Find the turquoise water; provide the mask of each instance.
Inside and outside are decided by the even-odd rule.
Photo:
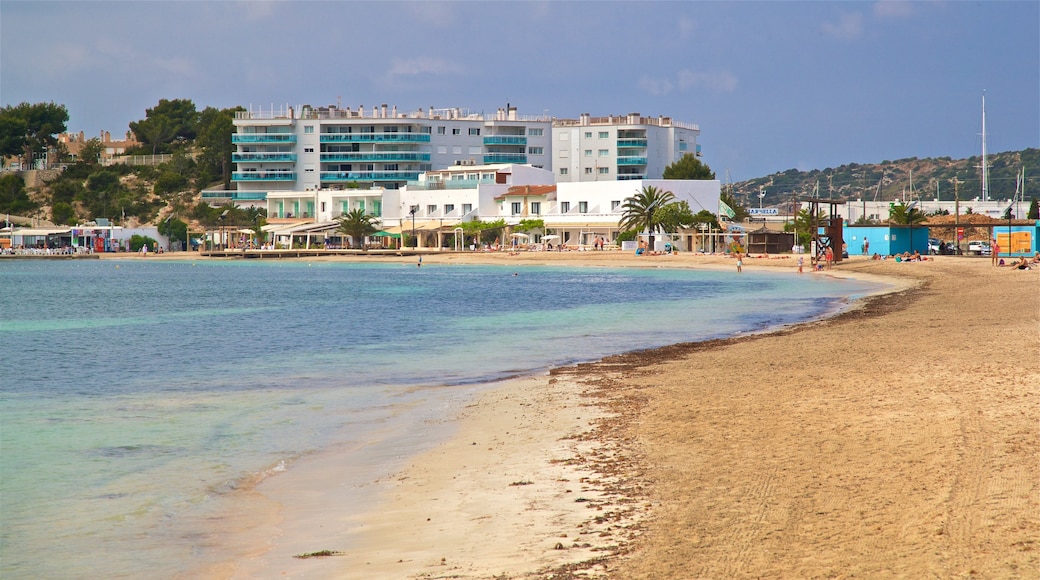
[[[0,567],[4,578],[171,577],[217,557],[204,529],[233,495],[309,452],[384,436],[422,439],[424,425],[444,414],[460,385],[473,385],[636,349],[749,332],[821,316],[877,286],[811,275],[744,273],[654,269],[461,266],[284,262],[64,261],[0,261]]]

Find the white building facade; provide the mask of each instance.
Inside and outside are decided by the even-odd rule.
[[[384,105],[373,109],[306,106],[239,112],[234,121],[236,132],[232,135],[235,191],[203,191],[203,198],[215,204],[231,200],[240,205],[265,200],[267,192],[342,189],[349,187],[396,189],[418,180],[421,173],[453,167],[498,164],[528,165],[553,172],[556,183],[653,179],[662,177],[664,169],[688,153],[700,156],[699,127],[663,117],[644,117],[636,113],[625,116],[595,118],[585,113],[575,120],[519,115],[516,108],[509,105],[488,116],[455,108],[402,112]]]
[[[551,169],[551,122],[548,117],[521,117],[515,107],[508,106],[492,115],[475,114],[459,109],[432,109],[402,113],[385,105],[371,110],[330,107],[286,107],[280,110],[239,112],[234,121],[236,129],[231,142],[237,147],[231,158],[236,167],[231,179],[237,186],[236,194],[226,196],[238,201],[261,199],[266,192],[336,189],[354,186],[396,189],[418,179],[420,173],[452,166],[474,166],[495,163],[527,164]]]
[[[699,126],[676,121],[668,117],[643,117],[638,112],[625,116],[595,117],[583,113],[578,120],[556,120],[553,124],[553,162],[557,183],[660,179],[665,168],[688,154],[701,155],[697,141]]]

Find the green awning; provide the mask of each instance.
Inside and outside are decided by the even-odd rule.
[[[369,237],[380,237],[397,238],[397,239],[401,238],[401,233],[392,233],[382,230],[377,232],[376,232]]]

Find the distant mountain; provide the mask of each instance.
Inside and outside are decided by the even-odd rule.
[[[959,181],[956,190],[961,200],[970,200],[981,195],[981,155],[955,161],[949,157],[920,159],[910,158],[873,164],[849,164],[821,170],[803,171],[792,169],[767,176],[731,184],[723,184],[724,189],[731,189],[733,197],[744,207],[757,207],[759,203],[759,192],[765,193],[762,205],[770,206],[792,201],[792,195],[801,198],[812,195],[818,183],[820,198],[837,199],[900,200],[904,191],[909,192],[911,185],[911,174],[915,198],[953,200],[955,196],[955,180]],[[987,154],[991,199],[1009,199],[1015,195],[1017,175],[1024,166],[1026,174],[1026,198],[1035,197],[1040,198],[1040,149],[1031,148],[1020,151]]]

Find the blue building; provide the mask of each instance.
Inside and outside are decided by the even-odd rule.
[[[929,231],[926,226],[891,225],[859,226],[852,225],[845,228],[844,232],[847,251],[850,256],[857,255],[871,255],[875,254],[888,255],[919,252],[923,254],[928,254],[928,245]],[[864,242],[869,242],[866,251]]]

